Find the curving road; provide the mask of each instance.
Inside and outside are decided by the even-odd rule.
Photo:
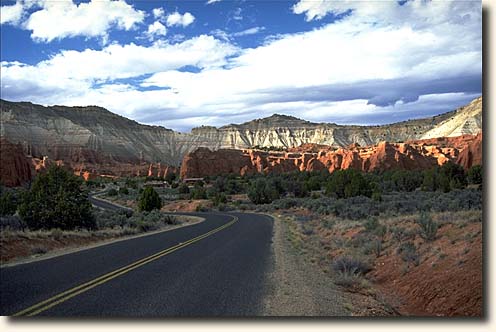
[[[35,262],[8,267],[0,269],[0,315],[39,316],[148,317],[183,316],[204,317],[233,316],[255,316],[261,314],[261,307],[269,261],[273,221],[267,216],[244,213],[190,213],[207,219],[201,223],[169,231],[117,242],[69,254]]]

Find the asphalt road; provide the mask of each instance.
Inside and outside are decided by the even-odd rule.
[[[184,317],[255,316],[260,314],[269,260],[273,221],[267,216],[244,213],[190,213],[207,218],[204,222],[170,231],[122,241],[40,261],[8,267],[0,268],[0,314],[10,316],[21,312],[23,316],[77,317],[81,316],[102,317]]]

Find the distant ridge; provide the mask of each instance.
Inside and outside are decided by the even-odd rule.
[[[482,96],[467,105],[456,110],[432,117],[378,126],[365,126],[339,125],[332,123],[315,123],[287,115],[277,114],[264,118],[252,120],[241,124],[232,124],[218,128],[210,126],[195,127],[190,134],[177,132],[173,130],[158,126],[145,125],[116,114],[97,106],[71,107],[55,105],[47,107],[26,102],[12,102],[1,100],[1,135],[14,144],[21,144],[24,150],[39,157],[46,156],[55,160],[94,162],[159,162],[170,165],[180,165],[183,156],[199,147],[206,147],[212,150],[223,148],[243,149],[256,146],[289,148],[308,143],[344,147],[356,143],[362,146],[377,144],[382,141],[397,142],[425,138],[447,136],[455,136],[459,134],[477,134],[482,129]]]

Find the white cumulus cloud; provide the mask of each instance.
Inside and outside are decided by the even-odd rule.
[[[155,19],[160,19],[164,17],[164,9],[160,7],[158,8],[154,8],[152,11],[153,15]]]
[[[52,1],[46,0],[40,2],[42,8],[32,13],[22,25],[23,28],[32,31],[31,36],[34,40],[44,42],[50,42],[56,39],[78,36],[93,37],[106,37],[112,27],[123,30],[130,30],[137,24],[143,22],[145,15],[144,11],[137,10],[132,6],[123,1],[103,0],[93,0],[88,3],[75,4],[72,0],[64,0]]]
[[[24,4],[19,1],[18,1],[13,5],[5,5],[0,7],[0,24],[18,24],[20,21],[24,12]]]
[[[166,22],[167,26],[180,26],[185,27],[193,23],[195,19],[195,18],[191,13],[187,12],[183,14],[178,13],[177,11],[168,15],[167,14]]]
[[[233,35],[221,30],[211,31],[218,37],[202,35],[176,43],[159,40],[148,46],[111,44],[101,50],[61,51],[50,58],[33,65],[16,62],[2,62],[2,98],[13,100],[27,100],[44,104],[100,105],[139,121],[183,129],[198,123],[219,125],[230,122],[239,122],[275,113],[286,113],[317,121],[334,121],[350,123],[377,123],[386,119],[402,120],[409,118],[410,114],[428,116],[460,106],[480,93],[482,64],[481,13],[480,2],[410,1],[400,6],[396,2],[381,4],[380,10],[363,1],[343,1],[330,7],[315,7],[314,3],[328,6],[326,2],[299,1],[293,9],[312,21],[329,14],[350,13],[339,20],[309,31],[272,37],[259,46],[241,49],[229,41]],[[254,27],[234,34],[243,35],[260,32],[261,28]],[[180,18],[161,25],[183,25]],[[149,31],[159,32],[163,30],[158,24]],[[194,66],[195,70],[185,71],[187,66]]]
[[[164,36],[167,34],[167,30],[165,26],[160,22],[159,21],[155,21],[154,23],[148,26],[148,29],[145,34],[148,38],[149,40],[153,40],[158,36]]]

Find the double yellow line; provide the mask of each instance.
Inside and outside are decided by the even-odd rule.
[[[16,313],[11,316],[15,317],[24,316],[28,317],[36,315],[72,298],[91,289],[111,280],[131,271],[171,253],[201,240],[230,226],[239,220],[237,217],[230,215],[233,219],[233,220],[221,226],[201,235],[187,241],[161,251],[118,269],[96,278],[90,281],[68,290]]]

